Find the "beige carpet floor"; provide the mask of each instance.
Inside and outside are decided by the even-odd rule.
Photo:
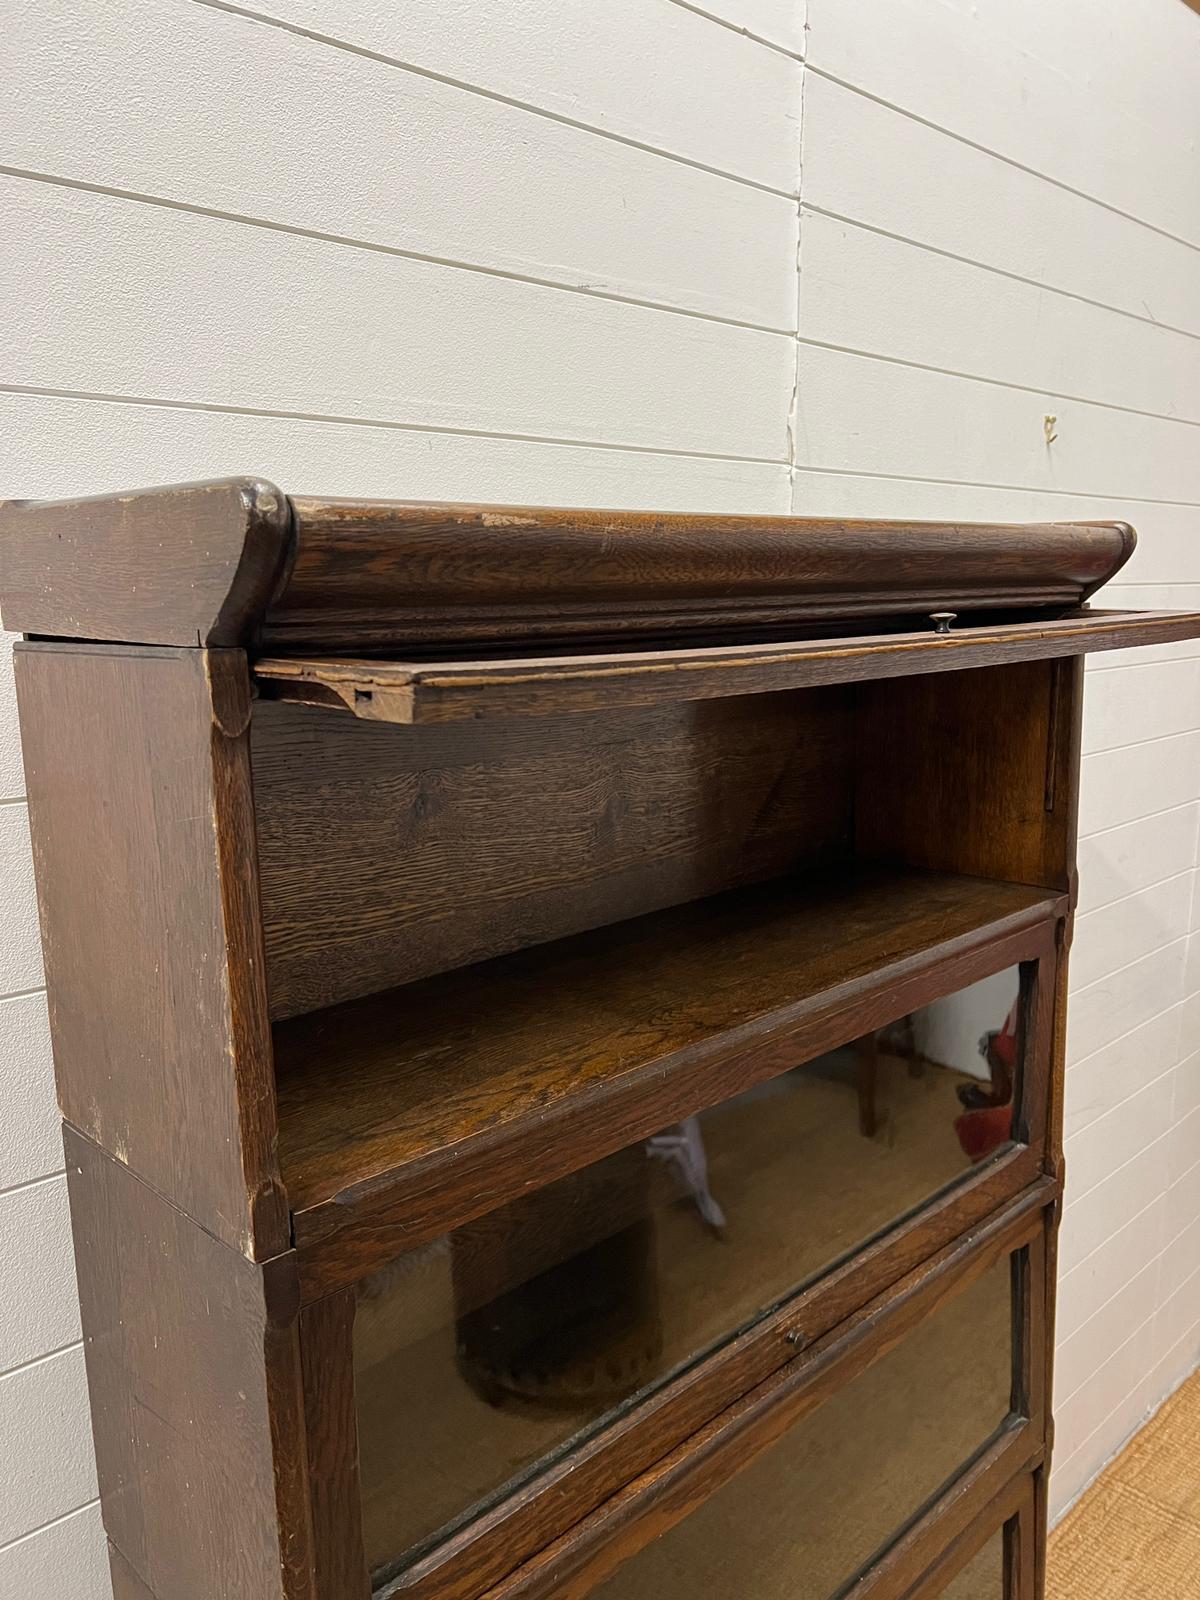
[[[1105,1471],[1052,1534],[1048,1553],[1047,1600],[1195,1600],[1200,1594],[1200,1376],[1191,1377]]]

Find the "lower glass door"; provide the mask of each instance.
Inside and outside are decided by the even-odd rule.
[[[843,1593],[976,1457],[1010,1415],[1013,1384],[1013,1260],[1006,1257],[792,1427],[781,1439],[686,1517],[640,1551],[594,1592],[599,1600],[760,1600],[828,1600]],[[958,1600],[992,1600],[986,1553],[954,1581],[976,1586],[948,1592]]]

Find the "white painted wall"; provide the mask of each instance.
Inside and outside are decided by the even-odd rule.
[[[756,511],[973,518],[1122,514],[1144,542],[1114,601],[1147,605],[1200,604],[1200,16],[1166,0],[807,0],[642,0],[264,0],[252,10],[201,0],[8,0],[0,98],[4,334],[0,344],[0,494],[47,496],[249,470],[303,491]],[[1064,1226],[1056,1505],[1062,1506],[1200,1356],[1200,908],[1194,905],[1200,789],[1200,648],[1184,645],[1106,659],[1088,673],[1080,918],[1068,1082],[1069,1202]],[[96,1508],[8,658],[0,686],[0,1424],[0,1597],[107,1596]],[[1044,444],[1043,414],[1058,415],[1058,441]]]

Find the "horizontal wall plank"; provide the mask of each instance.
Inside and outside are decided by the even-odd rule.
[[[1156,1255],[1141,1260],[1127,1279],[1075,1332],[1057,1343],[1055,1381],[1056,1406],[1068,1404],[1072,1392],[1104,1365],[1143,1326],[1162,1294],[1162,1262]]]
[[[800,63],[668,0],[607,0],[601,7],[586,0],[482,0],[478,3],[414,0],[255,0],[250,11],[490,92],[786,192],[795,192],[798,178]]]
[[[804,216],[802,227],[800,322],[805,338],[1005,383],[1200,423],[1200,339],[1132,319],[854,225],[817,214]],[[1197,285],[1200,289],[1200,254],[1196,254]],[[1194,444],[1200,453],[1200,429]]]
[[[106,1542],[98,1504],[92,1504],[0,1550],[0,1594],[22,1600],[111,1600]]]
[[[1055,1430],[1056,1450],[1061,1448],[1063,1459],[1068,1459],[1103,1429],[1104,1451],[1094,1470],[1106,1460],[1141,1422],[1154,1399],[1147,1390],[1147,1373],[1152,1369],[1156,1347],[1152,1297],[1147,1297],[1145,1319],[1111,1355],[1085,1378],[1068,1398],[1055,1402]]]
[[[1060,1281],[1056,1318],[1056,1333],[1060,1347],[1101,1310],[1142,1267],[1160,1254],[1164,1245],[1165,1196],[1122,1226],[1084,1262]]]
[[[468,429],[773,459],[786,452],[786,399],[794,382],[791,338],[558,291],[29,181],[0,180],[0,196],[11,233],[2,278],[7,317],[6,379],[15,383],[397,421],[420,427]]]
[[[288,492],[349,496],[733,512],[787,513],[788,477],[786,466],[643,452],[608,450],[353,424],[347,425],[215,411],[0,393],[0,477],[8,494],[38,498],[67,497],[153,484],[250,473],[275,481]]]
[[[1083,729],[1083,750],[1090,753],[1189,731],[1197,726],[1200,710],[1200,661],[1194,658],[1151,664],[1100,674],[1089,681],[1085,695]]]
[[[1126,748],[1083,756],[1079,823],[1082,836],[1187,804],[1200,795],[1200,731],[1153,740],[1136,747],[1136,760]]]
[[[1119,1170],[1141,1152],[1169,1133],[1172,1117],[1173,1084],[1169,1070],[1136,1091],[1110,1111],[1075,1133],[1067,1143],[1065,1151],[1075,1198],[1082,1199],[1112,1172]]]
[[[1066,1076],[1065,1133],[1069,1140],[1163,1076],[1169,1081],[1179,1058],[1183,1007],[1177,1004],[1073,1066]],[[1078,1197],[1084,1190],[1072,1181],[1072,1198]]]
[[[1184,1270],[1182,1276],[1167,1278],[1168,1262],[1164,1259],[1162,1275],[1165,1294],[1160,1312],[1157,1333],[1160,1344],[1167,1348],[1184,1339],[1200,1325],[1200,1267],[1196,1264],[1200,1238],[1195,1231],[1183,1238],[1178,1247],[1167,1251],[1173,1271],[1179,1273],[1183,1262],[1190,1261],[1190,1270]]]
[[[854,7],[816,0],[810,10],[808,61],[829,74],[1129,214],[1194,243],[1200,242],[1200,186],[1196,185],[1197,133],[1195,108],[1200,102],[1200,55],[1195,46],[1195,14],[1179,4],[1155,6],[1153,20],[1132,30],[1128,9],[1114,0],[1067,0],[1052,8],[1027,0],[996,7],[951,3],[932,6],[925,0],[867,0]]]
[[[95,1498],[97,1491],[82,1346],[77,1346],[0,1377],[0,1547],[79,1508]]]
[[[1122,899],[1190,868],[1195,860],[1200,803],[1191,800],[1183,805],[1081,839],[1078,850],[1079,888],[1078,912],[1082,915]],[[1089,679],[1085,689],[1084,716],[1096,681]]]
[[[46,998],[44,993],[38,992],[0,1000],[0,1060],[5,1064],[0,1076],[0,1189],[6,1189],[50,1175],[64,1166],[59,1112],[56,1103]]]
[[[1051,1523],[1056,1521],[1148,1418],[1172,1385],[1163,1386],[1161,1371],[1153,1365],[1159,1350],[1155,1327],[1148,1322],[1117,1364],[1113,1366],[1107,1382],[1099,1385],[1089,1396],[1091,1432],[1076,1446],[1074,1433],[1056,1432],[1056,1450],[1049,1494],[1049,1514]],[[1128,1386],[1123,1393],[1120,1386],[1123,1381]],[[1064,1442],[1060,1453],[1057,1440]]]
[[[1200,262],[1196,250],[834,81],[811,72],[805,82],[803,150],[804,206],[818,208],[1061,291],[1117,308],[1146,325],[1161,323],[1200,334]]]
[[[1187,935],[1192,886],[1190,869],[1122,900],[1088,913],[1078,918],[1071,958],[1071,981],[1081,989]]]
[[[759,39],[767,41],[801,55],[805,42],[804,23],[807,7],[806,0],[676,0],[693,10],[718,19]]]
[[[800,344],[795,433],[798,467],[1068,491],[1072,494],[1200,503],[1200,435],[1193,426],[913,368],[893,362]],[[1047,446],[1042,420],[1047,413],[1057,415],[1057,442]]]
[[[1155,1203],[1165,1192],[1165,1139],[1159,1141],[1083,1195],[1072,1197],[1069,1176],[1060,1242],[1059,1263],[1060,1276],[1077,1268],[1127,1221]]]
[[[1082,988],[1073,989],[1068,1024],[1068,1067],[1182,1001],[1183,981],[1186,940],[1182,939],[1156,950]]]
[[[194,4],[148,5],[139,12],[137,49],[130,49],[123,0],[65,0],[55,7],[18,6],[7,46],[11,65],[0,109],[0,146],[9,165],[403,250],[774,327],[794,328],[796,208],[792,201],[357,54],[320,48],[309,39],[228,12]]]
[[[19,737],[13,667],[11,636],[0,634],[0,801],[24,795],[24,780]]]
[[[80,1324],[65,1176],[61,1175],[0,1195],[0,1374],[80,1339]]]
[[[1200,1160],[1195,1160],[1188,1168],[1172,1180],[1167,1190],[1166,1235],[1169,1241],[1193,1239],[1200,1215]],[[1200,1067],[1200,1057],[1193,1056],[1180,1064],[1176,1071],[1177,1097],[1188,1093],[1183,1087],[1185,1079],[1193,1086]],[[1195,1255],[1186,1266],[1186,1274],[1200,1266],[1200,1255]],[[1197,1107],[1193,1106],[1189,1115],[1194,1115]]]
[[[41,987],[43,979],[39,931],[27,809],[23,801],[0,806],[0,976],[0,997]]]

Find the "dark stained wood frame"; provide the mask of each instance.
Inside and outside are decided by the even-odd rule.
[[[175,486],[72,501],[0,503],[0,542],[6,627],[29,634],[203,646],[243,645],[283,651],[326,649],[394,653],[397,643],[596,642],[619,638],[724,635],[815,619],[1080,604],[1127,561],[1137,541],[1125,523],[950,524],[588,510],[333,500],[285,495],[261,479],[245,478]]]
[[[952,1247],[889,1290],[703,1427],[515,1571],[485,1591],[487,1600],[579,1600],[640,1548],[666,1530],[781,1437],[784,1432],[848,1378],[866,1369],[923,1319],[1007,1255],[1026,1250],[1028,1259],[1019,1270],[1029,1287],[1034,1344],[1041,1331],[1044,1289],[1042,1240],[1047,1189],[1039,1186],[1030,1203],[1018,1204],[968,1244]],[[1041,1459],[1044,1391],[1033,1369],[1019,1370],[1029,1357],[1030,1341],[1023,1338],[1014,1354],[1014,1401],[1025,1406],[977,1460],[968,1465],[940,1501],[889,1549],[854,1593],[900,1594],[919,1574],[927,1546],[922,1530],[950,1513],[950,1537],[956,1536],[1016,1472],[1027,1472]],[[390,1600],[409,1591],[393,1584],[379,1591],[382,1600]],[[941,1525],[938,1537],[944,1542],[948,1526]]]
[[[1087,610],[1055,619],[966,626],[948,634],[908,633],[836,638],[800,644],[764,644],[586,655],[425,663],[263,658],[255,663],[255,678],[263,694],[291,702],[346,711],[362,719],[408,725],[600,712],[610,706],[615,693],[626,706],[643,706],[976,668],[1019,660],[1051,659],[1138,645],[1158,644],[1192,637],[1197,623],[1191,613]]]
[[[1007,1238],[1028,1235],[1040,1255],[1040,1239],[1030,1219],[1040,1214],[1055,1191],[1046,1179],[1033,1182],[996,1220],[980,1225],[953,1215],[953,1192],[903,1227],[894,1247],[881,1240],[787,1301],[781,1308],[654,1393],[637,1411],[620,1419],[396,1575],[384,1592],[411,1600],[470,1600],[503,1578],[507,1568],[563,1537],[638,1474],[648,1471],[670,1450],[680,1447],[742,1397],[794,1364],[799,1354],[819,1353],[865,1318],[864,1295],[877,1307],[931,1270],[952,1269]],[[1037,1405],[1043,1387],[1030,1366],[1032,1407]],[[341,1592],[333,1589],[328,1600],[341,1600]]]
[[[1005,1600],[1035,1600],[1035,1570],[1036,1484],[1042,1470],[1039,1465],[1032,1475],[1022,1475],[1011,1481],[974,1520],[948,1545],[946,1539],[959,1519],[935,1513],[923,1521],[925,1538],[913,1540],[926,1546],[909,1565],[922,1565],[931,1548],[941,1553],[914,1586],[902,1591],[893,1586],[903,1578],[900,1561],[892,1572],[876,1580],[874,1573],[839,1600],[905,1600],[934,1600],[997,1532],[1004,1531]]]
[[[319,1206],[295,1210],[293,1224],[304,1301],[314,1300],[369,1275],[400,1253],[445,1233],[529,1189],[531,1162],[541,1186],[794,1066],[981,979],[1020,963],[1038,963],[1038,977],[1031,975],[1027,1063],[1022,1106],[1029,1106],[1032,1120],[1023,1130],[1025,1146],[965,1185],[981,1188],[980,1213],[1029,1182],[1041,1165],[1045,1133],[1042,1115],[1049,1065],[1052,982],[1045,961],[1054,954],[1057,926],[1066,908],[1066,900],[1049,900],[1038,921],[973,942],[883,983],[866,981],[825,1011],[808,1012],[791,1029],[775,1019],[759,1040],[742,1037],[721,1051],[694,1052],[670,1074],[653,1062],[642,1079],[632,1075],[586,1096],[582,1092],[560,1109],[546,1105],[533,1124],[507,1139],[502,1127],[477,1151],[464,1141],[408,1168],[374,1175]]]
[[[276,1147],[279,1125],[249,728],[254,693],[301,701],[308,716],[419,725],[495,718],[504,738],[513,721],[855,683],[850,791],[836,795],[850,856],[1044,890],[1040,916],[856,991],[791,1034],[786,1061],[766,1038],[715,1063],[692,1061],[664,1098],[647,1094],[579,1116],[562,1170],[574,1170],[647,1129],[796,1064],[798,1043],[814,1054],[1016,959],[1039,968],[1025,1054],[1026,1139],[857,1254],[511,1497],[414,1563],[391,1587],[409,1600],[584,1594],[611,1562],[763,1445],[792,1417],[1008,1245],[1026,1250],[1016,1308],[1027,1413],[861,1578],[854,1600],[931,1600],[989,1533],[1006,1521],[1011,1600],[1039,1600],[1044,1586],[1056,1249],[1063,1176],[1061,1096],[1072,910],[1084,652],[1200,636],[1200,616],[1080,610],[1134,548],[1124,523],[947,526],[289,499],[272,485],[250,478],[65,503],[0,505],[0,581],[6,626],[26,633],[16,666],[59,1096],[64,1112],[89,1379],[115,1594],[127,1600],[365,1600],[351,1342],[356,1278],[411,1245],[480,1209],[442,1170],[426,1201],[395,1174],[344,1197],[348,1227],[292,1211]],[[572,932],[630,915],[615,892],[594,919],[560,922]],[[920,628],[932,611],[959,613],[950,634]],[[533,925],[489,954],[536,940]]]
[[[404,1569],[388,1591],[415,1600],[470,1600],[501,1575],[501,1568],[545,1546],[674,1445],[681,1443],[733,1402],[839,1327],[868,1300],[884,1293],[938,1252],[954,1251],[953,1240],[986,1238],[986,1219],[1023,1192],[1015,1215],[1047,1204],[1046,1128],[1043,1114],[1051,1057],[1056,954],[1061,921],[1055,920],[1027,933],[991,943],[965,969],[944,962],[922,988],[921,1005],[1021,960],[1025,995],[1018,1101],[1020,1143],[957,1182],[910,1216],[812,1281],[774,1311],[622,1415]],[[325,1381],[342,1406],[349,1383],[349,1427],[355,1427],[351,1359],[353,1300],[346,1288],[333,1296],[339,1314],[305,1325],[306,1341],[320,1339],[320,1351],[309,1349],[308,1360],[335,1377]],[[319,1500],[339,1506],[357,1492],[357,1461],[353,1451],[330,1457],[318,1436],[308,1446],[321,1462]],[[340,1544],[344,1587],[332,1587],[329,1600],[358,1595],[366,1578],[362,1557]],[[1029,1346],[1023,1363],[1038,1396],[1044,1389],[1044,1375]],[[881,1003],[878,1027],[898,1015]],[[589,1135],[581,1151],[596,1148]],[[318,1524],[329,1519],[317,1505]],[[1025,1300],[1039,1298],[1027,1286]]]

